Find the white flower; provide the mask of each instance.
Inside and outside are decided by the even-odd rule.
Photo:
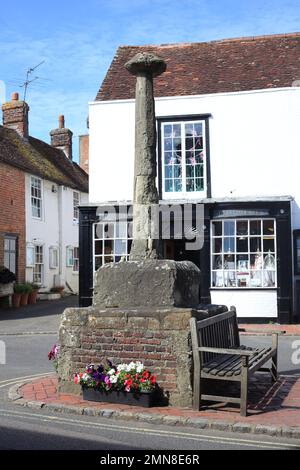
[[[137,373],[141,373],[143,371],[144,367],[144,365],[142,363],[138,362],[136,364],[136,369]]]
[[[87,382],[90,378],[90,376],[86,373],[84,373],[82,377],[82,381]]]
[[[111,375],[110,378],[110,382],[113,384],[117,382],[118,378],[116,375]]]
[[[117,366],[117,370],[120,372],[126,370],[127,370],[127,365],[123,363],[124,364],[120,364]]]
[[[135,362],[130,362],[129,365],[128,365],[126,370],[128,371],[126,372],[129,372],[135,369],[136,367],[136,366]]]
[[[107,373],[108,375],[112,375],[115,374],[115,369],[111,368],[113,369],[110,369]]]

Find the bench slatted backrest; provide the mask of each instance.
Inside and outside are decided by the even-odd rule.
[[[198,321],[195,322],[197,331],[198,341],[199,347],[209,347],[230,349],[239,347],[240,345],[236,313],[235,309],[230,311],[216,315],[207,319]],[[201,353],[201,361],[203,365],[216,357],[217,354],[204,352],[205,353]]]

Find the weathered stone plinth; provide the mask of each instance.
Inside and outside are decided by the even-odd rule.
[[[138,307],[194,307],[198,305],[199,299],[200,271],[196,265],[189,261],[178,262],[171,260],[148,260],[113,263],[106,264],[97,271],[95,277],[95,286],[93,300],[93,306],[102,308],[113,307],[125,308]]]
[[[152,370],[170,405],[186,407],[192,407],[191,357],[190,330],[189,320],[193,315],[200,319],[226,310],[225,306],[210,306],[197,309],[170,308],[108,309],[101,309],[92,307],[80,309],[70,308],[65,310],[63,314],[59,332],[59,340],[61,348],[58,371],[60,392],[80,394],[80,386],[73,384],[73,373],[84,370],[87,364],[92,363],[99,364],[105,362],[108,357],[114,364],[139,360]]]

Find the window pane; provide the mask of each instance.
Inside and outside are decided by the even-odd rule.
[[[222,251],[222,238],[214,238],[212,241],[212,252],[215,253],[221,253]]]
[[[165,191],[168,192],[172,192],[173,190],[173,180],[171,179],[165,179]]]
[[[238,255],[237,258],[237,268],[239,272],[244,272],[248,270],[249,268],[249,259],[247,255]]]
[[[264,220],[263,223],[263,234],[268,235],[274,235],[274,221],[272,220]]]
[[[96,270],[100,268],[102,265],[103,264],[102,257],[95,257],[95,268]]]
[[[234,238],[224,238],[224,252],[234,252]]]
[[[4,249],[5,251],[9,251],[10,245],[9,241],[10,243],[10,240],[8,239],[4,239]]]
[[[16,249],[16,240],[14,239],[10,239],[9,242],[9,247],[10,251],[15,251]]]
[[[222,269],[223,267],[222,259],[222,255],[216,255],[218,256],[213,256],[212,263],[212,269]]]
[[[251,220],[250,223],[250,234],[253,235],[260,235],[261,233],[261,220]]]
[[[237,235],[241,235],[241,236],[249,234],[248,233],[248,221],[237,221],[236,226],[236,231]]]
[[[104,252],[105,254],[109,254],[113,253],[113,240],[104,240]]]
[[[167,124],[166,126],[166,124],[163,126],[164,130],[164,135],[165,139],[167,137],[171,137],[172,133],[172,125]]]
[[[223,270],[219,270],[221,271],[214,271],[212,274],[212,283],[213,287],[223,287],[224,285]]]
[[[212,221],[212,235],[215,236],[221,236],[222,234],[222,222],[218,221],[214,221],[213,223]]]
[[[263,237],[263,251],[266,252],[270,251],[271,252],[275,252],[275,239],[272,237]]]
[[[115,240],[115,248],[114,252],[117,254],[126,254],[127,248],[127,241],[125,240]]]
[[[261,271],[257,270],[258,271],[251,271],[250,274],[250,287],[262,287],[262,275]]]
[[[8,269],[10,269],[10,261],[9,252],[5,252],[4,255],[4,266]]]
[[[97,240],[99,241],[95,241],[95,255],[103,254],[102,253],[103,246],[102,241],[101,239],[101,241]]]
[[[224,274],[224,285],[227,287],[236,287],[236,276],[237,276],[235,271],[225,271]]]
[[[231,236],[235,234],[235,225],[234,221],[224,221],[224,235],[227,236]]]
[[[235,255],[224,255],[224,269],[229,270],[235,269],[236,268],[235,263]]]
[[[202,191],[204,188],[204,179],[202,178],[196,178],[195,181],[195,190],[198,191]]]
[[[250,240],[250,252],[254,252],[261,251],[261,238],[259,237],[251,237]]]
[[[174,182],[174,191],[177,192],[181,192],[182,190],[182,183],[181,179],[175,179]]]
[[[97,223],[99,224],[95,224],[94,233],[95,240],[96,239],[102,239],[103,237],[103,224],[101,223]]]
[[[248,237],[240,237],[238,238],[237,239],[237,252],[248,252]]]
[[[187,192],[191,192],[195,191],[195,184],[194,179],[190,178],[187,178],[186,181],[186,188]]]
[[[127,236],[127,222],[120,222],[116,223],[116,238],[126,238]]]

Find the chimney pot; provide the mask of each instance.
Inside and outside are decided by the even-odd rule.
[[[64,128],[65,126],[65,120],[64,115],[59,115],[59,128]]]
[[[19,99],[19,94],[18,92],[14,92],[13,94],[12,92],[11,99],[13,101],[18,101]]]

